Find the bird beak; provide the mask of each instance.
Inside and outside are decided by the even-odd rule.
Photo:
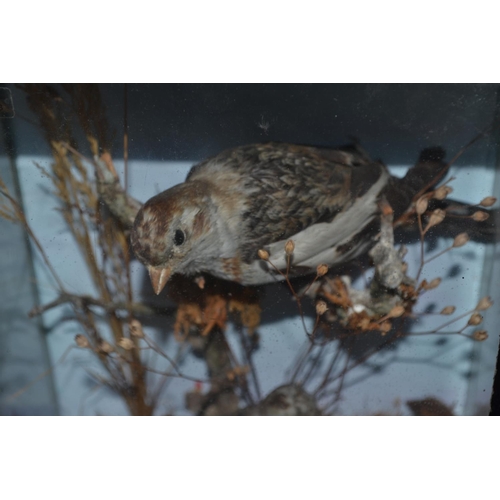
[[[154,291],[158,296],[165,286],[172,273],[171,267],[159,267],[149,266],[147,267],[152,284]]]

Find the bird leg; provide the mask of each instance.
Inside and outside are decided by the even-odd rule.
[[[381,226],[379,240],[375,246],[370,250],[369,255],[373,260],[375,267],[375,276],[372,282],[371,291],[372,295],[377,296],[381,289],[395,290],[402,283],[405,276],[403,269],[403,265],[401,253],[394,248],[393,213],[392,209],[386,200],[382,199],[379,204],[381,209]]]

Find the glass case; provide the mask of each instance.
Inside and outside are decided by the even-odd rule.
[[[7,414],[123,415],[489,415],[498,346],[499,295],[498,214],[499,88],[492,85],[4,85],[0,171],[1,302],[0,413]],[[141,205],[165,190],[184,183],[192,166],[228,150],[191,174],[188,182],[209,183],[212,194],[194,190],[160,203],[150,222]],[[162,289],[164,263],[152,256],[150,237],[158,237],[160,228],[170,254],[180,262]],[[182,250],[200,230],[197,262],[189,268]],[[230,227],[208,250],[203,250],[221,225]],[[176,212],[185,214],[176,227],[170,221]],[[196,205],[193,222],[183,209]],[[287,202],[277,201],[285,184]],[[271,223],[284,229],[272,232]]]

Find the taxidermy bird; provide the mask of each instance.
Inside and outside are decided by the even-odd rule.
[[[292,240],[294,245],[291,275],[314,273],[319,264],[333,266],[355,258],[366,252],[374,245],[379,229],[379,201],[385,199],[393,209],[395,220],[409,208],[416,195],[432,189],[446,174],[447,166],[443,161],[444,151],[438,147],[423,151],[417,164],[402,179],[392,176],[381,162],[372,161],[360,148],[328,149],[279,143],[269,143],[243,146],[225,151],[194,166],[184,182],[148,199],[137,215],[131,234],[133,249],[138,258],[148,269],[155,292],[159,294],[172,274],[196,275],[203,272],[246,285],[264,284],[283,278],[272,268],[287,269],[286,242]],[[262,255],[270,256],[263,260]]]

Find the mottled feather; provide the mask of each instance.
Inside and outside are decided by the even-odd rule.
[[[204,180],[211,182],[220,175],[235,176],[242,180],[238,188],[246,198],[246,205],[241,216],[245,230],[241,232],[242,257],[245,262],[254,260],[258,249],[292,236],[316,223],[332,221],[338,213],[347,209],[373,185],[386,169],[381,163],[369,163],[358,155],[342,151],[278,143],[269,143],[245,146],[226,151],[195,166],[188,175],[187,181]]]
[[[418,164],[402,179],[391,177],[383,163],[373,161],[358,146],[338,150],[278,143],[268,143],[243,146],[224,151],[194,166],[184,183],[169,189],[147,201],[138,213],[131,235],[132,246],[139,259],[147,266],[156,291],[160,291],[172,273],[193,274],[206,272],[245,284],[260,284],[283,278],[274,272],[273,266],[283,270],[288,266],[283,246],[288,239],[293,239],[295,244],[292,273],[304,274],[314,271],[318,264],[336,265],[361,255],[372,246],[379,229],[379,200],[384,197],[398,216],[407,209],[418,192],[432,187],[446,172],[442,150],[433,149],[422,155]],[[258,249],[266,249],[270,255],[269,263],[258,259]],[[176,235],[180,234],[182,243],[176,243]]]

